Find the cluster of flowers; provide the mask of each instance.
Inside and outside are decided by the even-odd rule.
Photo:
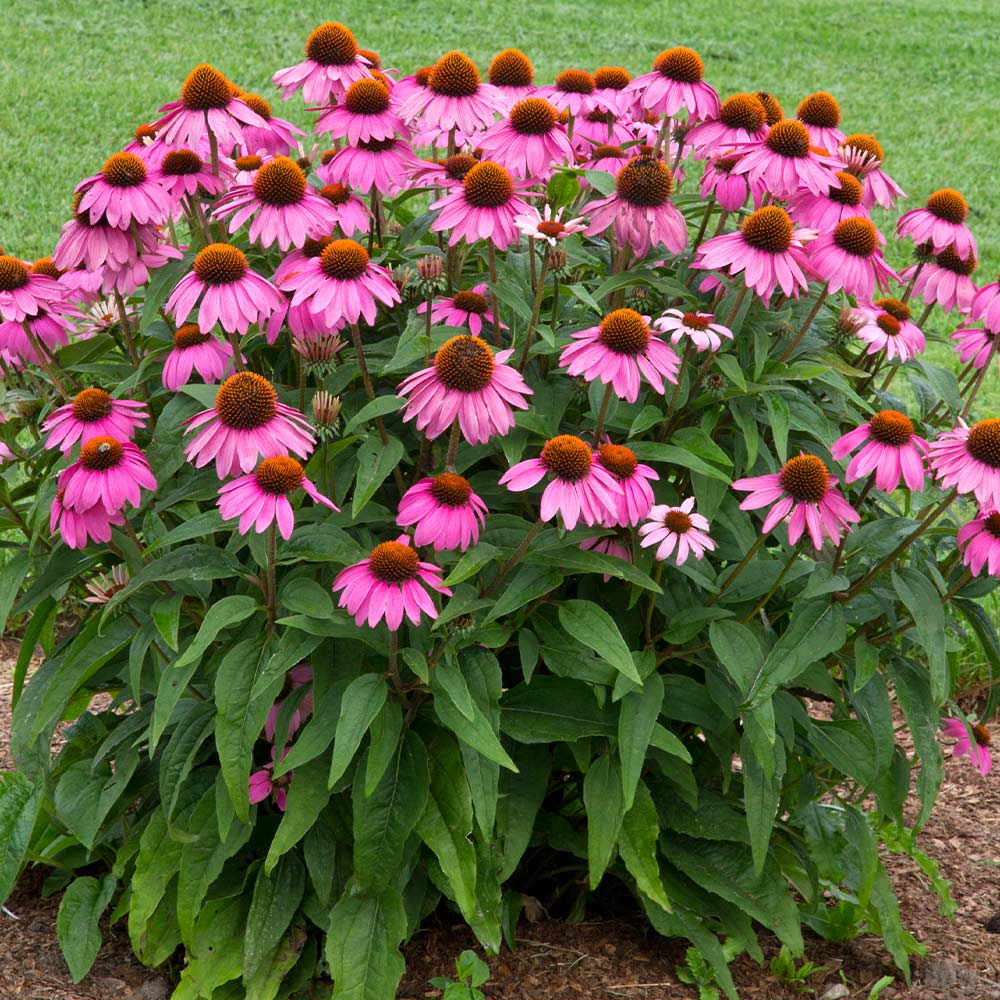
[[[550,86],[536,86],[531,61],[511,48],[494,57],[485,83],[469,58],[454,50],[411,76],[397,78],[342,25],[328,22],[309,36],[305,60],[273,77],[286,99],[300,90],[316,115],[313,132],[333,145],[317,156],[298,144],[305,134],[208,64],[195,68],[163,115],[77,188],[72,214],[51,257],[32,263],[0,256],[0,359],[8,370],[37,364],[62,388],[54,355],[90,307],[136,350],[127,300],[159,266],[183,256],[175,225],[183,219],[200,249],[164,305],[177,330],[162,367],[163,386],[175,393],[197,373],[205,383],[221,382],[214,406],[189,419],[186,455],[198,469],[212,462],[221,481],[218,507],[243,533],[277,528],[286,540],[295,526],[290,497],[299,490],[336,511],[302,469],[318,438],[305,414],[281,402],[271,381],[247,368],[239,339],[256,326],[272,344],[287,327],[299,353],[335,355],[348,328],[369,398],[374,398],[359,327],[402,302],[398,285],[355,236],[382,237],[384,200],[416,187],[431,191],[432,228],[452,246],[483,244],[492,256],[526,240],[543,251],[540,285],[568,236],[608,237],[619,270],[651,254],[685,255],[710,306],[704,311],[667,310],[657,318],[617,307],[560,348],[559,363],[568,375],[607,387],[592,439],[563,433],[498,478],[510,491],[528,491],[547,477],[538,521],[616,529],[582,544],[628,560],[634,527],[659,560],[701,558],[716,547],[690,496],[672,507],[654,502],[655,471],[602,432],[610,397],[635,402],[643,383],[664,397],[691,355],[719,351],[748,292],[769,305],[822,285],[813,311],[784,356],[792,355],[826,297],[839,291],[855,299],[847,322],[862,345],[857,361],[906,362],[925,348],[907,302],[913,294],[969,319],[953,336],[971,377],[982,380],[1000,333],[1000,283],[975,287],[976,247],[962,194],[945,188],[900,218],[896,233],[917,245],[916,264],[899,275],[883,259],[884,238],[869,216],[873,205],[892,206],[904,193],[884,170],[884,152],[872,135],[842,133],[839,107],[831,94],[813,93],[788,118],[770,93],[741,93],[720,101],[696,52],[682,46],[661,52],[650,72],[633,79],[622,67],[563,71]],[[398,385],[402,415],[430,440],[452,433],[445,470],[403,491],[395,520],[410,533],[377,544],[368,558],[340,572],[332,586],[357,623],[391,628],[438,614],[429,590],[448,596],[439,568],[416,549],[466,549],[477,541],[488,510],[453,463],[460,436],[474,446],[508,434],[533,393],[523,374],[531,353],[531,327],[515,366],[512,349],[496,351],[481,334],[504,330],[495,298],[482,284],[422,304],[429,323],[468,327]],[[982,512],[957,535],[969,570],[1000,575],[1000,419],[959,425],[928,444],[904,413],[885,409],[835,442],[833,459],[847,459],[846,483],[868,477],[879,490],[922,490],[929,471],[947,488],[974,496]],[[48,447],[80,453],[60,474],[51,523],[70,547],[106,541],[157,481],[133,438],[150,417],[146,404],[84,387],[44,423]],[[736,480],[745,509],[768,508],[763,533],[786,521],[792,545],[807,533],[817,551],[861,519],[820,457],[802,453],[773,473]],[[707,212],[694,245],[672,194],[696,168]],[[556,171],[581,177],[577,219],[537,204]],[[254,271],[244,250],[220,239],[245,229],[249,243],[284,255],[270,278]],[[713,315],[726,290],[725,276],[740,289],[728,320]],[[716,236],[701,239],[714,210],[721,212]],[[595,188],[595,173],[607,176],[607,195]],[[731,233],[724,223],[735,212],[743,217]]]

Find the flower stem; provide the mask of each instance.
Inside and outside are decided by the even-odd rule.
[[[934,303],[928,303],[926,306],[916,324],[922,329],[934,308]]]
[[[602,433],[603,434],[606,416],[613,393],[613,384],[609,383],[606,388],[597,418],[594,434],[594,443],[596,447],[599,444]]]
[[[768,592],[758,603],[742,620],[743,624],[747,623],[759,613],[765,609],[769,601],[774,595],[790,570],[796,559],[801,548],[801,540],[793,549],[774,583]]]
[[[31,330],[28,321],[23,321],[23,326],[28,340],[35,352],[40,366],[59,393],[66,399],[70,399],[72,395],[67,389],[65,384],[57,372],[57,366],[51,363],[48,353],[40,341]]]
[[[392,682],[396,691],[402,691],[402,686],[399,675],[398,664],[398,631],[390,628],[389,635],[388,666],[387,673]]]
[[[741,561],[723,583],[717,593],[708,597],[705,602],[705,606],[712,606],[729,590],[735,580],[747,566],[768,537],[761,532]]]
[[[498,300],[494,289],[497,279],[496,250],[495,245],[491,240],[488,245],[488,262],[490,289],[489,288],[493,318],[493,334],[494,344],[500,345],[500,321]]]
[[[749,286],[744,285],[740,290],[724,326],[731,328],[746,296],[749,290]]]
[[[140,360],[134,339],[132,333],[131,325],[128,319],[124,300],[119,290],[115,288],[114,293],[114,297],[119,314],[120,322],[125,338],[131,363],[134,369],[138,369],[140,364]]]
[[[644,630],[646,647],[651,647],[653,643],[651,631],[653,610],[655,609],[656,598],[654,593],[650,592],[648,595],[648,601],[645,618]],[[655,583],[659,584],[663,573],[664,563],[658,560],[657,561],[653,577]]]
[[[678,372],[677,379],[668,405],[664,414],[664,420],[657,438],[660,441],[664,440],[667,428],[667,421],[671,418],[680,393],[682,382],[682,378],[687,368],[691,354],[692,348],[692,344],[690,340],[686,343],[684,352]],[[694,387],[692,383],[692,392]]]
[[[916,281],[921,271],[925,265],[926,261],[919,261],[902,297],[901,301],[905,304],[909,301]]]
[[[525,340],[518,365],[518,370],[522,372],[528,360],[531,347],[540,312],[541,304],[544,293],[544,285],[549,266],[550,251],[546,243],[546,250],[543,258],[539,276],[536,284],[531,318],[525,336]]]
[[[232,348],[233,352],[232,359],[234,371],[239,372],[246,371],[246,367],[243,361],[243,357],[241,352],[239,338],[235,331],[227,331],[227,338]]]
[[[875,482],[876,472],[873,471],[869,476],[864,486],[855,503],[855,509],[860,511],[861,506],[867,497]],[[836,573],[841,562],[846,544],[849,534],[845,532],[843,537],[838,545],[832,565],[832,573]]]
[[[717,203],[714,196],[710,196],[702,220],[701,224],[692,247],[692,253],[696,251],[701,242],[704,237],[709,220],[715,208]]]
[[[829,287],[829,282],[826,282],[816,299],[813,306],[797,334],[778,360],[783,363],[788,359],[797,347],[814,320],[823,304],[827,299]]]
[[[204,112],[206,129],[209,137],[210,151],[210,159],[212,172],[217,178],[219,175],[219,157],[218,140],[208,122],[208,111]]]
[[[665,141],[669,134],[671,122],[671,116],[665,115],[660,128],[652,154],[654,159],[658,159]]]
[[[545,523],[540,517],[529,530],[521,543],[511,556],[503,565],[489,585],[480,591],[480,597],[487,597],[493,594],[509,573],[521,560],[534,540],[543,528]]]
[[[946,604],[949,600],[962,590],[972,579],[972,572],[967,568],[956,582],[951,586],[941,599],[942,604]]]
[[[455,465],[458,447],[460,442],[460,423],[457,416],[452,423],[446,459],[446,471],[450,473],[455,473]]]
[[[267,560],[266,572],[267,576],[266,595],[266,605],[269,631],[273,631],[277,604],[275,563],[276,559],[276,524],[272,521],[268,528],[267,539]]]

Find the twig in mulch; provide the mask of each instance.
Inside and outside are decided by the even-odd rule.
[[[2,910],[3,914],[11,919],[16,921],[20,919],[19,917],[5,906],[2,906]]]

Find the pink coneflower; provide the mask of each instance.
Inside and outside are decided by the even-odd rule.
[[[638,257],[646,255],[651,248],[662,244],[672,254],[679,254],[687,245],[687,226],[683,214],[669,201],[675,185],[673,174],[663,162],[646,155],[641,155],[629,161],[616,176],[614,192],[609,196],[595,200],[587,205],[592,220],[586,231],[589,236],[601,233],[613,224],[619,246],[630,245]]]
[[[759,207],[766,191],[763,180],[756,180],[752,186],[745,175],[733,173],[733,168],[739,161],[742,154],[729,152],[724,155],[720,154],[713,154],[706,163],[701,182],[701,195],[704,200],[713,195],[724,212],[736,212],[746,203],[748,194],[753,190],[755,208]]]
[[[1000,281],[996,281],[984,286],[976,292],[968,309],[970,320],[981,320],[986,329],[993,333],[1000,332]]]
[[[594,87],[593,98],[594,110],[604,110],[615,116],[631,115],[634,103],[634,96],[627,90],[632,81],[632,75],[622,66],[601,66],[593,73]]]
[[[756,94],[740,93],[729,97],[721,105],[718,117],[696,124],[685,133],[684,142],[697,153],[708,154],[725,150],[730,150],[742,144],[760,142],[766,138],[768,131],[766,111]]]
[[[782,521],[788,518],[788,542],[794,546],[807,529],[817,551],[822,549],[824,534],[838,545],[843,530],[850,531],[850,524],[860,521],[860,517],[836,487],[837,479],[829,473],[823,461],[815,456],[803,454],[789,459],[778,473],[739,479],[732,484],[733,489],[750,492],[740,505],[741,510],[754,510],[773,504],[762,526],[762,533],[766,534]]]
[[[863,301],[869,301],[873,298],[876,284],[880,291],[887,290],[890,280],[900,282],[900,277],[884,260],[880,246],[885,240],[870,219],[860,216],[852,216],[836,224],[832,231],[824,232],[808,246],[809,258],[817,274],[828,282],[828,292],[833,293],[841,289]]]
[[[955,349],[963,365],[971,361],[976,370],[982,369],[991,354],[996,333],[978,326],[964,326],[957,329],[950,337],[956,344]]]
[[[165,359],[162,374],[162,384],[173,393],[191,382],[192,372],[196,371],[205,384],[216,384],[232,364],[233,350],[229,342],[221,342],[209,333],[203,333],[197,324],[188,324],[179,328],[173,335],[173,348]]]
[[[0,254],[0,315],[4,320],[19,323],[27,319],[49,311],[64,298],[65,291],[55,279],[46,273],[33,271],[30,265],[12,256]]]
[[[530,97],[516,103],[511,109],[507,118],[491,126],[478,140],[478,146],[483,150],[485,158],[500,164],[516,177],[543,181],[548,179],[556,167],[574,162],[574,151],[565,129],[559,122],[557,109],[547,101],[538,97]]]
[[[979,513],[975,520],[965,524],[957,533],[957,544],[962,553],[963,562],[973,575],[980,575],[985,567],[991,576],[1000,577],[1000,513],[993,511]]]
[[[58,448],[64,453],[68,453],[77,442],[84,445],[93,438],[110,436],[125,441],[131,441],[139,428],[145,426],[150,413],[145,403],[127,399],[113,399],[103,388],[85,388],[76,394],[72,402],[58,408],[41,425],[42,432],[50,434],[45,444],[46,448]]]
[[[86,583],[86,588],[91,596],[84,598],[84,602],[93,605],[103,605],[108,603],[114,595],[125,587],[129,581],[129,574],[124,564],[118,564],[112,568],[110,575],[98,574],[91,580]]]
[[[841,221],[854,216],[868,218],[868,211],[863,204],[863,188],[861,182],[852,174],[847,171],[837,171],[836,176],[840,187],[831,185],[828,191],[820,195],[804,188],[787,197],[788,211],[793,220],[804,227],[821,231],[831,230]]]
[[[586,551],[592,551],[617,558],[630,564],[633,562],[632,557],[631,546],[626,543],[625,533],[618,533],[610,535],[601,536],[586,539],[579,543],[579,549]],[[605,584],[611,579],[612,574],[603,574],[602,579]]]
[[[64,505],[64,491],[63,484],[69,469],[64,469],[59,475],[58,486],[50,512],[50,533],[54,535],[58,532],[64,544],[71,549],[84,549],[91,540],[102,544],[110,541],[112,537],[112,526],[122,527],[125,522],[124,516],[120,510],[109,514],[102,503],[98,502],[88,508],[81,510],[73,510]]]
[[[992,759],[990,750],[991,734],[985,725],[978,724],[967,727],[966,723],[957,718],[947,718],[942,721],[943,735],[957,740],[952,749],[952,756],[956,758],[968,755],[972,764],[985,778],[992,767]],[[971,729],[971,739],[969,734]]]
[[[635,526],[645,517],[653,505],[654,497],[650,482],[658,480],[660,476],[649,466],[638,462],[634,452],[624,446],[603,442],[593,456],[602,468],[609,473],[619,485],[622,491],[617,500],[616,516],[605,521],[605,526]]]
[[[310,663],[302,663],[289,670],[286,674],[284,687],[282,693],[269,710],[264,725],[264,732],[267,740],[274,742],[278,716],[285,699],[293,692],[312,682],[313,678],[313,671]],[[311,689],[298,703],[288,720],[287,739],[291,739],[297,733],[303,722],[313,713],[313,693]]]
[[[317,27],[309,36],[305,45],[306,59],[296,65],[280,70],[273,75],[272,82],[282,90],[282,99],[286,100],[301,88],[307,104],[315,105],[327,103],[331,97],[340,99],[351,84],[370,75],[369,61],[360,54],[355,37],[350,30],[338,22],[327,22]]]
[[[166,153],[159,166],[161,186],[167,194],[172,205],[177,206],[185,195],[191,197],[200,194],[214,198],[225,190],[227,168],[220,162],[220,176],[212,173],[211,166],[199,154],[189,149],[174,149]]]
[[[622,490],[616,478],[598,462],[589,445],[578,436],[560,435],[547,441],[539,458],[526,460],[515,464],[500,478],[499,483],[515,493],[535,487],[549,472],[553,477],[541,495],[540,520],[549,521],[561,513],[566,530],[572,530],[580,520],[588,526],[615,522]]]
[[[161,142],[157,142],[157,135],[155,127],[150,123],[143,123],[136,127],[133,133],[133,140],[123,148],[124,152],[134,153],[151,165],[157,165],[169,149],[167,145]]]
[[[418,553],[409,543],[409,535],[403,534],[396,540],[381,543],[374,548],[369,557],[341,571],[334,580],[332,591],[342,590],[338,604],[354,616],[356,625],[366,624],[374,629],[384,617],[388,628],[393,631],[399,628],[405,615],[414,625],[419,625],[422,612],[434,621],[439,613],[425,587],[429,587],[448,597],[453,592],[441,582],[441,569],[433,564],[420,561]]]
[[[144,161],[135,154],[120,152],[112,155],[105,162],[101,172],[80,182],[74,191],[82,195],[78,211],[89,214],[90,221],[95,224],[103,218],[113,227],[127,229],[134,222],[140,224],[160,224],[169,212],[170,200],[163,186],[151,172]]]
[[[247,125],[262,127],[266,124],[243,100],[234,93],[235,88],[223,74],[210,65],[202,63],[191,71],[182,85],[179,100],[164,105],[160,109],[165,115],[153,124],[158,139],[169,146],[197,148],[214,135],[220,151],[227,155],[243,139],[243,127]]]
[[[44,363],[45,359],[40,358],[35,344],[28,338],[27,331],[31,332],[32,337],[51,352],[60,346],[65,346],[73,329],[73,323],[62,310],[42,313],[19,322],[11,321],[0,322],[0,356],[17,367],[25,363],[37,365]]]
[[[399,115],[405,122],[412,123],[418,119],[424,128],[435,128],[445,132],[455,129],[467,135],[492,126],[496,114],[503,114],[505,107],[504,96],[490,84],[483,84],[475,64],[464,53],[454,50],[442,56],[430,70],[426,87],[413,91],[399,106]]]
[[[120,268],[115,268],[109,263],[105,265],[99,286],[95,286],[103,295],[115,290],[124,298],[128,298],[140,287],[146,284],[149,280],[151,272],[165,265],[168,261],[181,259],[182,255],[180,251],[165,239],[161,229],[152,226],[144,227],[132,226],[132,232],[137,238],[138,255]],[[82,281],[80,286],[88,291],[92,290]]]
[[[973,493],[982,510],[1000,510],[1000,419],[993,418],[980,421],[970,427],[962,420],[955,429],[944,433],[930,444],[931,464],[943,488],[956,488],[960,494]]]
[[[415,526],[414,541],[417,546],[432,545],[436,551],[459,549],[464,551],[477,542],[489,508],[472,489],[467,479],[454,473],[446,472],[435,477],[422,479],[405,493],[400,501],[396,522],[402,527]]]
[[[561,348],[560,363],[573,376],[582,375],[589,382],[598,378],[606,385],[610,384],[617,396],[631,403],[638,398],[641,375],[660,396],[665,393],[664,380],[676,385],[680,361],[673,349],[650,330],[648,317],[628,308],[611,311],[598,325],[571,334],[574,342]]]
[[[781,198],[787,197],[804,187],[816,194],[824,193],[839,183],[835,173],[841,166],[840,161],[812,145],[807,128],[799,120],[787,119],[772,126],[763,140],[741,146],[740,151],[746,153],[733,168],[733,172],[747,174],[750,182],[761,179],[772,194]]]
[[[924,486],[925,462],[929,452],[928,441],[916,435],[913,423],[906,415],[895,410],[884,410],[874,414],[868,422],[841,436],[832,446],[831,453],[834,459],[840,461],[861,445],[865,445],[851,460],[846,470],[845,483],[853,482],[875,471],[875,487],[888,493],[897,489],[901,478],[905,481],[907,488],[913,491],[922,491]]]
[[[355,233],[369,233],[372,217],[371,211],[365,202],[342,184],[334,183],[325,185],[319,191],[320,195],[329,202],[333,209],[337,225],[344,236],[350,237]]]
[[[885,298],[877,300],[871,307],[859,307],[852,311],[852,317],[859,324],[855,335],[870,346],[866,353],[870,355],[885,349],[887,359],[905,362],[924,351],[926,346],[925,337],[917,324],[912,321],[909,307],[897,299]]]
[[[481,161],[469,153],[457,153],[440,161],[424,160],[417,160],[411,172],[412,180],[420,185],[432,185],[452,190],[460,187],[470,169]]]
[[[59,238],[53,253],[53,261],[59,269],[66,270],[82,266],[89,272],[97,273],[106,266],[117,271],[135,261],[139,253],[133,232],[112,227],[103,217],[95,223],[91,221],[90,213],[78,210],[83,196],[76,194],[73,198],[72,207],[73,217],[62,226]]]
[[[653,506],[648,513],[649,520],[640,527],[641,547],[659,546],[654,554],[657,560],[664,561],[673,554],[677,565],[683,565],[689,555],[702,560],[706,551],[714,551],[717,545],[708,534],[710,522],[702,515],[694,512],[695,498],[689,497],[678,506],[660,505]]]
[[[157,484],[145,456],[133,443],[110,436],[92,437],[82,446],[77,461],[66,469],[60,477],[59,485],[63,492],[62,506],[81,513],[100,503],[109,515],[122,510],[127,502],[137,508],[141,503],[140,487],[155,491]]]
[[[383,195],[393,196],[403,188],[409,175],[419,162],[407,142],[398,138],[390,139],[362,141],[356,146],[348,146],[329,157],[324,153],[316,174],[326,183],[339,183],[363,191],[370,191],[373,187]]]
[[[515,48],[507,48],[498,53],[491,61],[487,70],[487,81],[496,89],[503,99],[505,107],[511,107],[516,102],[532,95],[534,91],[534,66],[525,54]]]
[[[847,170],[864,182],[864,206],[869,209],[876,203],[886,208],[892,207],[897,199],[906,195],[893,179],[881,169],[884,162],[884,153],[882,147],[873,136],[862,134],[853,134],[846,137],[837,148],[837,154]]]
[[[417,428],[431,440],[448,430],[457,417],[463,437],[472,445],[484,444],[493,436],[505,436],[514,426],[513,408],[528,409],[527,397],[533,393],[518,371],[506,363],[513,351],[507,350],[494,354],[490,346],[478,337],[459,335],[448,340],[436,353],[432,365],[407,377],[398,387],[398,397],[409,397],[403,412],[404,421],[415,419]]]
[[[543,240],[553,247],[571,235],[582,232],[586,229],[586,222],[582,217],[561,221],[563,208],[553,213],[551,205],[546,204],[542,213],[535,206],[529,206],[525,212],[515,218],[515,224],[523,235],[539,240]]]
[[[650,324],[661,333],[671,333],[671,342],[675,345],[679,344],[684,338],[688,339],[698,352],[709,350],[714,352],[720,350],[723,338],[733,340],[733,334],[729,328],[716,322],[713,313],[685,312],[679,309],[668,309],[658,318]]]
[[[804,124],[808,130],[813,145],[832,153],[846,137],[839,127],[841,120],[841,111],[838,103],[832,95],[824,91],[818,91],[807,97],[799,104],[795,117]]]
[[[222,519],[229,520],[239,517],[238,531],[245,535],[252,527],[259,535],[275,523],[283,539],[288,540],[294,528],[294,514],[288,497],[300,488],[313,500],[335,511],[340,510],[330,499],[320,493],[313,482],[306,478],[301,464],[291,457],[280,455],[263,459],[253,473],[241,476],[220,486],[218,505]]]
[[[267,162],[273,159],[272,155],[264,153],[253,153],[238,156],[232,159],[232,186],[239,186],[252,184],[258,170]]]
[[[687,108],[691,120],[701,120],[718,117],[720,108],[718,96],[715,90],[703,81],[704,65],[699,55],[692,49],[681,46],[665,50],[653,61],[653,71],[637,78],[629,84],[627,91],[635,96],[639,107],[659,115],[674,117],[681,108]]]
[[[352,239],[333,240],[318,257],[304,258],[300,266],[280,279],[280,287],[286,291],[294,291],[291,307],[306,304],[310,312],[330,326],[344,320],[355,324],[362,315],[369,325],[373,325],[378,311],[377,301],[389,307],[402,301],[388,269],[372,263],[366,250]]]
[[[625,123],[619,120],[610,112],[598,108],[575,120],[571,143],[577,154],[578,161],[582,157],[586,160],[592,153],[595,146],[618,146],[634,144],[635,138]],[[626,159],[632,154],[621,153]]]
[[[319,236],[330,231],[337,220],[332,205],[309,184],[303,171],[296,162],[286,157],[278,156],[262,166],[256,173],[252,184],[235,187],[216,203],[211,217],[221,219],[231,216],[228,229],[232,234],[250,219],[249,239],[267,248],[276,241],[283,252],[292,245],[300,247],[307,238]]]
[[[478,284],[467,290],[459,291],[452,296],[438,297],[431,302],[431,324],[442,324],[450,326],[467,326],[472,334],[480,336],[484,323],[492,324],[494,319],[486,293],[488,287],[484,284]],[[422,314],[427,312],[427,301],[417,305],[417,313]],[[500,323],[500,329],[507,329],[507,325]]]
[[[897,222],[897,235],[901,238],[908,236],[917,244],[930,243],[933,252],[938,253],[951,248],[962,259],[977,256],[977,247],[975,239],[965,223],[969,211],[965,198],[958,191],[946,188],[934,192],[927,200],[925,207],[912,209],[904,213]]]
[[[392,110],[389,90],[378,79],[368,78],[354,82],[348,90],[342,103],[323,109],[313,130],[318,134],[327,132],[335,139],[346,138],[352,146],[364,141],[389,139],[399,136],[409,140],[410,131],[399,116]]]
[[[901,280],[908,281],[915,277],[911,294],[921,297],[926,305],[937,303],[946,313],[956,309],[963,314],[970,311],[977,289],[971,277],[979,265],[975,255],[963,260],[952,247],[934,255],[917,273],[917,264],[901,272]],[[918,252],[925,252],[922,246]]]
[[[213,407],[185,420],[185,432],[197,432],[185,449],[185,456],[194,462],[196,468],[202,468],[214,459],[219,479],[239,473],[249,473],[256,467],[259,458],[282,456],[290,452],[301,457],[308,457],[315,447],[315,436],[305,416],[297,410],[278,401],[278,396],[270,382],[262,376],[252,372],[238,372],[225,380],[220,387]]]
[[[250,269],[245,255],[237,247],[217,242],[202,249],[195,257],[191,271],[181,279],[169,296],[165,309],[178,325],[184,324],[198,303],[198,325],[204,331],[210,331],[218,321],[226,332],[245,334],[253,323],[263,326],[270,315],[284,305],[284,297],[271,283]]]
[[[538,88],[535,93],[537,97],[543,98],[560,110],[565,110],[574,118],[584,116],[596,108],[597,101],[595,94],[596,84],[593,76],[588,72],[577,69],[565,69],[557,75],[554,84]]]
[[[273,803],[280,812],[284,812],[286,807],[288,790],[294,776],[293,769],[276,778],[273,777],[274,760],[276,747],[271,745],[271,762],[249,775],[248,798],[251,805],[259,804],[270,796]],[[282,760],[289,753],[290,747],[286,746],[282,752]]]
[[[630,152],[623,149],[620,145],[610,144],[600,144],[593,147],[586,153],[590,157],[578,165],[585,170],[599,170],[616,176],[633,158]]]
[[[271,104],[258,94],[241,92],[237,95],[263,121],[263,125],[246,124],[243,128],[242,149],[249,154],[264,152],[272,156],[290,154],[298,139],[306,134],[292,123],[273,115]]]
[[[745,218],[738,231],[708,239],[698,249],[694,268],[725,270],[732,278],[743,272],[745,284],[756,291],[766,304],[777,286],[788,297],[798,297],[799,291],[808,289],[808,279],[814,272],[803,243],[814,234],[807,230],[795,230],[788,214],[781,207],[770,205],[757,210]]]
[[[463,179],[461,188],[457,188],[431,204],[430,208],[440,210],[430,229],[436,232],[451,230],[449,245],[455,245],[464,238],[470,244],[480,240],[489,240],[501,251],[518,242],[520,234],[513,220],[527,210],[527,204],[516,191],[527,182],[515,183],[508,171],[496,163],[484,161],[470,168]]]

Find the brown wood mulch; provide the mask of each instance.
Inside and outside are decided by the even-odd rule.
[[[881,1000],[1000,1000],[1000,767],[984,779],[964,760],[947,759],[945,780],[934,816],[919,839],[920,846],[939,862],[941,875],[950,880],[958,910],[953,920],[942,918],[924,876],[908,857],[888,858],[891,879],[899,896],[904,923],[927,948],[927,958],[915,960],[912,987],[899,980],[881,993]],[[518,948],[488,960],[492,977],[482,989],[488,1000],[684,1000],[697,997],[697,990],[680,982],[674,970],[684,959],[685,944],[645,933],[640,924],[622,920],[592,920],[579,924],[521,919]],[[105,932],[106,942],[88,978],[74,986],[58,949],[55,927],[58,898],[41,898],[42,875],[28,871],[6,905],[19,919],[0,914],[0,1000],[166,1000],[171,988],[165,975],[144,968],[133,958],[123,923]],[[807,958],[824,969],[797,988],[781,982],[745,956],[734,962],[734,975],[742,1000],[780,1000],[810,996],[822,1000],[865,999],[875,981],[896,971],[876,938],[864,937],[838,945],[807,937]],[[407,947],[408,970],[398,996],[407,1000],[430,1000],[441,995],[428,982],[432,977],[453,975],[455,956],[476,943],[464,926],[444,923],[419,932]],[[0,770],[9,767],[10,681],[10,646],[0,649]],[[762,942],[768,957],[778,951],[775,941]]]

